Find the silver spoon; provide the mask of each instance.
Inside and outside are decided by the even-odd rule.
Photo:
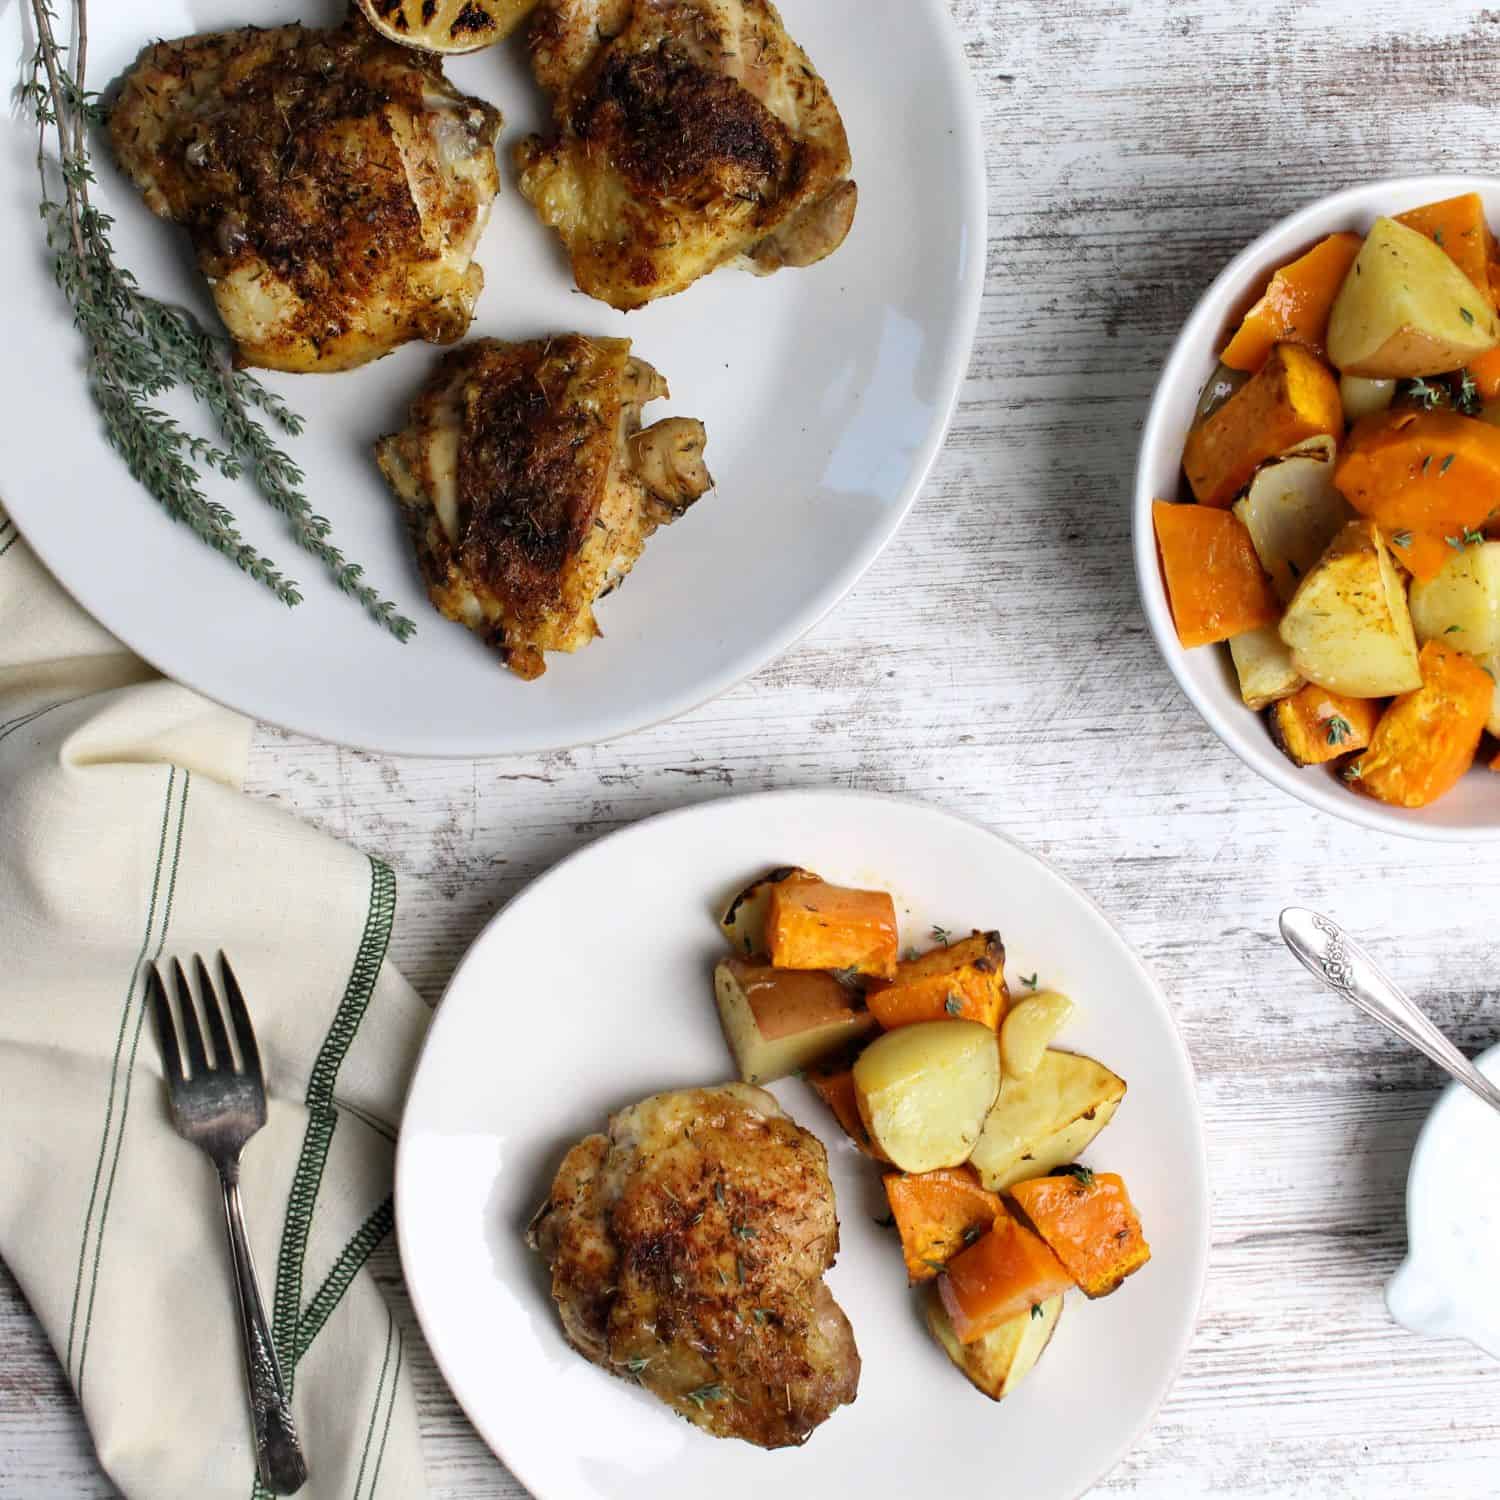
[[[1282,911],[1279,924],[1283,940],[1298,960],[1330,989],[1339,994],[1422,1053],[1499,1112],[1500,1090],[1466,1059],[1422,1010],[1387,977],[1363,948],[1328,917],[1295,906]]]

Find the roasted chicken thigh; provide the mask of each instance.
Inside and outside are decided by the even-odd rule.
[[[840,246],[852,223],[857,198],[845,129],[826,85],[788,34],[771,0],[543,0],[534,15],[529,43],[536,80],[552,94],[556,133],[550,142],[533,135],[514,148],[522,193],[565,243],[579,288],[623,310],[681,290],[720,265],[735,264],[759,273],[814,263]]]
[[[640,413],[643,404],[668,394],[666,383],[651,366],[630,354],[630,341],[569,335],[518,343],[476,339],[447,355],[411,406],[407,427],[375,444],[378,462],[405,512],[433,604],[498,648],[514,673],[529,680],[545,671],[544,651],[575,652],[600,633],[591,606],[629,572],[653,530],[682,514],[712,483],[702,457],[706,436],[699,421],[670,417],[642,431]]]
[[[824,1147],[785,1115],[771,1095],[746,1084],[662,1093],[615,1114],[606,1133],[588,1136],[567,1154],[528,1235],[531,1245],[546,1255],[565,1335],[576,1350],[611,1373],[637,1381],[690,1422],[716,1436],[737,1437],[769,1449],[802,1444],[835,1409],[856,1397],[861,1364],[850,1325],[821,1278],[838,1251],[838,1225]]]
[[[294,371],[333,371],[363,364],[412,339],[452,342],[465,333],[484,277],[471,258],[499,185],[493,146],[502,121],[497,110],[452,88],[435,58],[381,40],[360,18],[352,17],[341,29],[253,28],[161,42],[147,48],[123,82],[109,124],[115,154],[154,212],[188,227],[223,322],[236,343],[240,364]]]

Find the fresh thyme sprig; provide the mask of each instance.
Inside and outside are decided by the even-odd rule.
[[[302,601],[298,586],[241,536],[230,511],[204,494],[201,470],[210,469],[232,480],[248,475],[266,501],[286,518],[294,542],[324,564],[337,588],[356,599],[372,618],[404,642],[416,625],[362,580],[363,571],[330,542],[331,525],[308,504],[302,471],[276,444],[257,412],[290,437],[300,434],[302,422],[275,393],[230,363],[227,349],[188,311],[143,294],[133,274],[116,263],[108,234],[113,220],[93,205],[86,126],[103,120],[98,97],[86,91],[87,0],[76,0],[72,66],[57,39],[53,0],[30,0],[39,38],[19,92],[38,122],[37,162],[43,190],[40,207],[57,284],[73,311],[73,322],[88,346],[88,382],[107,439],[131,473],[171,516],[291,607]],[[217,443],[191,433],[155,404],[157,397],[182,386],[213,416],[219,435]],[[49,139],[55,148],[62,195],[54,195],[48,157]]]

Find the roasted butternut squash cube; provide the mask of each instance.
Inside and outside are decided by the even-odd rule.
[[[898,962],[899,940],[894,902],[887,892],[840,887],[800,871],[771,886],[766,915],[766,944],[772,965],[781,969],[846,970],[888,979],[894,976]]]
[[[1485,421],[1442,409],[1427,411],[1397,408],[1355,423],[1335,468],[1334,483],[1356,510],[1378,522],[1403,566],[1417,579],[1429,579],[1439,572],[1457,546],[1483,526],[1500,493],[1500,429]]]
[[[721,960],[714,972],[715,995],[721,1023],[743,1082],[761,1084],[783,1078],[875,1031],[876,1024],[859,993],[825,972],[784,970],[737,957]]]
[[[916,1174],[888,1173],[884,1179],[886,1194],[900,1236],[909,1282],[914,1285],[934,1278],[951,1258],[987,1232],[1005,1211],[999,1196],[984,1189],[971,1168],[965,1166]]]
[[[1149,1261],[1151,1253],[1139,1219],[1122,1179],[1116,1174],[1092,1172],[1082,1167],[1061,1174],[1014,1184],[1009,1193],[1084,1294],[1092,1299],[1109,1295],[1129,1276]]]
[[[1495,255],[1495,241],[1486,219],[1483,200],[1478,193],[1471,192],[1421,206],[1394,216],[1397,222],[1422,234],[1436,244],[1472,282],[1489,309],[1495,307],[1489,279],[1489,266]]]
[[[891,1029],[919,1022],[953,1017],[970,1019],[995,1029],[1004,1015],[1007,1003],[1007,990],[1003,972],[1005,951],[998,932],[975,932],[969,937],[898,963],[894,979],[870,983],[866,992],[868,1007],[882,1028]]]
[[[959,1343],[970,1344],[1009,1320],[1065,1292],[1074,1282],[1067,1270],[1039,1236],[1007,1214],[998,1219],[991,1230],[949,1261],[938,1277],[939,1294]]]
[[[1261,566],[1246,526],[1230,511],[1190,504],[1178,505],[1157,500],[1152,509],[1165,584],[1180,643],[1187,648],[1224,640],[1276,623],[1282,612],[1271,582]]]
[[[1468,656],[1438,640],[1430,640],[1421,650],[1422,687],[1397,697],[1378,721],[1368,749],[1348,768],[1345,779],[1369,795],[1394,805],[1417,809],[1430,804],[1452,788],[1473,763],[1493,705],[1495,685],[1489,674]]]
[[[852,1069],[859,1049],[853,1048],[832,1058],[815,1064],[806,1071],[806,1080],[833,1114],[837,1122],[851,1142],[865,1155],[877,1161],[889,1164],[889,1159],[872,1138],[860,1114]]]
[[[1350,698],[1310,684],[1272,705],[1267,715],[1273,741],[1298,767],[1322,764],[1367,747],[1384,705],[1383,700]]]
[[[1245,315],[1242,324],[1221,355],[1221,362],[1231,368],[1253,372],[1261,368],[1276,341],[1286,341],[1303,345],[1323,358],[1330,309],[1347,273],[1363,243],[1361,236],[1344,231],[1327,236],[1310,250],[1274,273],[1264,294]]]
[[[1337,380],[1315,354],[1295,343],[1276,343],[1259,371],[1216,412],[1189,432],[1184,451],[1184,469],[1195,497],[1203,506],[1228,507],[1251,479],[1258,465],[1308,438],[1322,434],[1340,435],[1344,424]]]

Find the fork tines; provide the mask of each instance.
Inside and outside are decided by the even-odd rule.
[[[172,984],[180,1026],[181,1044],[179,1048],[179,1025],[158,965],[148,964],[146,984],[168,1079],[197,1078],[213,1073],[240,1073],[259,1083],[261,1079],[261,1064],[255,1037],[240,986],[223,952],[218,955],[223,987],[222,998],[201,955],[192,956],[198,991],[213,1056],[210,1063],[192,992],[181,963],[175,958],[171,961]]]

